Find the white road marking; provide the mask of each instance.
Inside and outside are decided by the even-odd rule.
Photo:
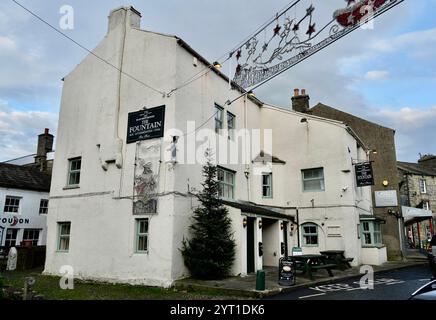
[[[326,293],[319,293],[321,294],[316,294],[305,296],[299,297],[299,299],[304,299],[313,297],[326,295]]]

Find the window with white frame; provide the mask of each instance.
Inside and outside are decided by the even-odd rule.
[[[39,241],[40,230],[34,229],[25,229],[23,233],[23,241],[32,241],[32,245],[35,246],[37,246]]]
[[[220,134],[220,130],[224,129],[223,124],[224,126],[224,109],[218,105],[216,103],[215,106],[215,129],[216,133]]]
[[[49,200],[45,199],[41,199],[40,202],[39,214],[47,214],[48,212],[48,206]]]
[[[272,173],[264,173],[262,176],[262,196],[265,198],[272,198]]]
[[[420,192],[424,194],[427,193],[426,186],[426,181],[425,179],[421,179],[420,178],[419,183]]]
[[[231,171],[227,170],[223,168],[218,168],[217,172],[217,176],[219,184],[219,197],[226,199],[234,199],[235,177],[235,173]]]
[[[235,121],[236,116],[229,112],[227,112],[227,123],[228,133],[228,137],[230,140],[234,140],[234,131],[236,126]]]
[[[19,213],[19,210],[21,198],[17,197],[10,196],[6,196],[5,201],[4,209],[4,213],[8,213],[17,214]]]
[[[80,183],[81,163],[81,157],[77,158],[71,159],[69,161],[68,182],[68,186],[78,186]]]
[[[324,176],[324,172],[323,168],[318,168],[314,169],[310,169],[302,170],[303,188],[303,190],[308,192],[319,191],[324,191],[325,189]]]
[[[12,247],[16,246],[17,235],[18,233],[18,229],[7,229],[6,233],[5,244],[6,247]]]
[[[70,239],[71,222],[61,222],[59,223],[58,224],[58,251],[67,252],[69,251]]]
[[[302,225],[302,233],[303,245],[306,246],[310,246],[314,247],[319,245],[318,238],[318,226],[315,224],[311,223],[307,223]]]
[[[430,205],[429,201],[425,200],[422,205],[424,210],[430,210]]]
[[[149,223],[149,219],[147,218],[145,219],[136,219],[136,229],[135,248],[135,252],[138,253],[146,253],[148,250],[148,237]]]
[[[379,222],[375,221],[361,221],[362,245],[367,246],[382,246],[381,225]]]

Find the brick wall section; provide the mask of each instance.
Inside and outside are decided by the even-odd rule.
[[[346,123],[362,140],[369,149],[378,151],[376,155],[371,153],[370,158],[373,162],[373,166],[375,185],[372,187],[373,201],[375,207],[374,191],[392,190],[396,190],[399,198],[399,187],[395,141],[395,131],[333,108],[322,104],[318,104],[309,111],[313,115],[340,121]],[[400,244],[400,240],[399,227],[397,218],[393,215],[388,214],[388,209],[392,209],[400,211],[400,206],[392,208],[374,208],[374,214],[378,217],[386,220],[386,224],[382,226],[383,241],[387,248],[389,260],[397,260],[402,258]],[[383,184],[384,179],[389,181],[389,186],[384,188]]]

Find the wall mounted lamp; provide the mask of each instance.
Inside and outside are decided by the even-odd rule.
[[[281,230],[284,230],[284,222],[281,222],[280,225]]]
[[[262,219],[260,219],[259,222],[259,229],[262,229],[262,225],[263,225]]]
[[[243,220],[243,227],[246,228],[248,223],[247,217],[244,217]]]
[[[384,188],[385,187],[389,186],[389,181],[388,180],[384,180],[382,184],[383,184]]]
[[[221,69],[222,67],[222,66],[219,62],[215,61],[213,64],[214,67],[218,69]]]

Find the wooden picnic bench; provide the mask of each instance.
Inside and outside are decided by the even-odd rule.
[[[331,263],[326,263],[326,256],[320,255],[302,255],[298,256],[294,256],[290,257],[294,262],[295,260],[296,270],[302,271],[304,275],[307,273],[310,279],[313,280],[313,273],[319,270],[323,269],[327,271],[329,276],[332,277],[334,276],[332,270],[338,265]]]
[[[320,254],[326,256],[326,263],[332,264],[336,264],[339,269],[344,270],[347,268],[351,268],[351,267],[350,263],[355,259],[351,258],[346,258],[345,256],[345,252],[342,250],[330,250],[326,251],[321,251]]]

